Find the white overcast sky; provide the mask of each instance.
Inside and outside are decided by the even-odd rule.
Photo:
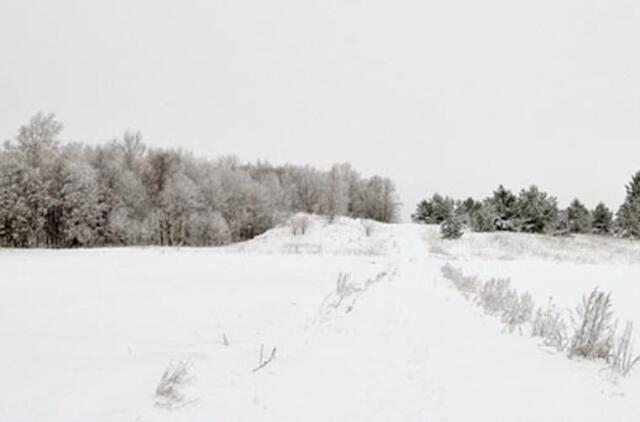
[[[377,172],[395,179],[407,216],[419,199],[436,191],[459,197],[485,197],[501,182],[516,190],[533,182],[558,197],[563,206],[576,195],[593,207],[600,199],[617,208],[624,195],[624,185],[640,165],[640,0],[449,0],[445,1],[283,0],[176,1],[140,0],[78,1],[64,0],[0,0],[0,139],[9,139],[36,111],[55,112],[66,127],[63,139],[99,143],[119,135],[127,128],[140,129],[150,145],[182,147],[201,155],[235,154],[245,162],[263,158],[275,163],[312,164],[326,169],[333,162],[350,161],[367,176]]]

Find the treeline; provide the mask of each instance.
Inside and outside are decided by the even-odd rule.
[[[536,186],[531,186],[527,189],[523,189],[517,194],[501,185],[495,190],[491,196],[483,200],[477,200],[470,198],[463,200],[456,200],[436,194],[432,198],[421,201],[412,217],[414,221],[430,224],[439,224],[446,222],[448,227],[451,223],[465,225],[475,232],[505,231],[560,234],[579,233],[612,234],[623,237],[640,238],[640,170],[632,178],[626,189],[626,199],[615,214],[603,203],[599,203],[593,210],[589,210],[580,200],[574,199],[566,209],[560,209],[555,198],[542,191]]]
[[[328,171],[320,171],[308,166],[273,166],[267,163],[241,164],[232,156],[214,160],[202,159],[180,150],[150,148],[145,145],[139,132],[126,132],[123,137],[99,146],[60,142],[59,137],[63,127],[53,114],[46,115],[39,113],[20,129],[14,140],[6,142],[0,150],[0,246],[17,247],[68,247],[116,245],[218,245],[251,238],[267,230],[294,212],[320,213],[331,216],[343,215],[386,222],[395,221],[397,214],[395,187],[389,179],[380,177],[363,178],[348,164],[336,164]]]

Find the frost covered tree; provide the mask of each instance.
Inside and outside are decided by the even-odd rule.
[[[4,145],[4,163],[0,177],[0,189],[3,194],[2,229],[3,242],[11,246],[26,247],[47,245],[51,243],[50,233],[52,233],[52,217],[55,210],[55,170],[59,163],[59,142],[58,137],[62,129],[62,124],[58,122],[53,114],[45,115],[39,112],[25,125],[21,126],[14,142],[9,142]]]
[[[444,197],[437,193],[430,199],[421,201],[418,205],[416,211],[412,216],[413,221],[429,224],[439,224],[441,223],[453,215],[455,207],[455,201],[448,197]]]
[[[128,131],[120,138],[98,146],[60,143],[61,125],[53,115],[39,113],[20,129],[14,140],[6,143],[0,149],[0,246],[23,247],[55,247],[147,244],[170,245],[217,245],[253,237],[265,231],[295,212],[325,213],[331,216],[343,215],[389,222],[396,220],[398,207],[393,182],[378,176],[363,178],[348,164],[336,164],[327,172],[308,166],[273,166],[268,163],[242,164],[233,155],[212,160],[202,159],[183,151],[146,147],[140,132]]]
[[[188,238],[189,228],[189,223],[193,214],[200,212],[202,207],[200,200],[200,194],[195,183],[181,171],[177,171],[169,177],[160,195],[159,220],[160,245],[182,245],[190,243]]]
[[[370,199],[369,197],[371,213],[365,217],[384,222],[396,222],[398,203],[395,194],[395,186],[390,179],[377,176],[373,176],[369,181],[368,189],[374,194]]]
[[[464,200],[459,200],[455,201],[454,211],[454,215],[459,219],[463,226],[470,226],[473,214],[480,210],[482,207],[482,203],[470,197]]]
[[[60,170],[59,193],[55,210],[58,215],[58,222],[56,246],[90,246],[98,243],[97,231],[103,223],[102,217],[102,206],[100,202],[96,171],[78,152],[70,151],[66,155],[62,166]]]
[[[293,206],[295,210],[308,213],[321,213],[323,204],[323,196],[325,189],[324,183],[318,171],[310,166],[304,166],[306,167],[294,168],[290,170],[293,177],[294,198],[295,198]]]
[[[228,223],[233,238],[243,240],[253,237],[272,227],[273,221],[272,206],[266,188],[254,182],[247,172],[225,167],[218,170],[224,199],[221,213]]]
[[[348,164],[334,164],[328,175],[327,198],[327,208],[326,212],[332,222],[336,215],[347,215],[349,204],[349,172],[350,168]]]
[[[574,233],[588,233],[591,225],[591,218],[589,210],[577,199],[574,199],[566,210],[566,218],[569,232]]]
[[[519,231],[534,233],[550,232],[555,226],[556,220],[558,216],[558,209],[556,199],[547,195],[547,193],[540,191],[537,186],[533,185],[527,189],[523,189],[518,196],[515,206],[516,211],[517,227]]]
[[[496,191],[494,191],[492,197],[488,200],[492,210],[496,215],[495,226],[495,230],[510,231],[515,230],[515,219],[517,211],[516,207],[517,203],[517,197],[510,190],[506,189],[503,185],[499,185]]]
[[[469,224],[472,230],[476,232],[491,232],[496,230],[498,226],[499,217],[492,202],[489,198],[481,203],[477,202],[476,208],[470,213]]]
[[[640,170],[632,176],[632,180],[626,186],[626,197],[624,202],[619,209],[617,213],[616,225],[622,236],[628,237],[639,238],[640,236]]]
[[[200,213],[190,215],[187,226],[188,228],[188,233],[187,237],[189,245],[197,246],[222,245],[229,243],[232,239],[230,230],[226,220],[222,216],[218,211],[204,211]]]
[[[44,225],[39,214],[32,209],[37,204],[31,204],[30,201],[32,188],[29,187],[36,181],[30,183],[29,178],[30,173],[27,168],[25,162],[21,160],[16,152],[11,146],[7,144],[6,149],[0,156],[0,244],[8,246],[23,247],[31,246],[35,237],[33,230]]]
[[[640,238],[640,199],[632,199],[624,202],[619,209],[617,213],[616,225],[620,233],[623,237]]]
[[[462,229],[462,224],[460,220],[455,215],[451,215],[442,222],[440,226],[441,237],[444,239],[456,239],[460,238],[463,234]]]
[[[609,209],[604,203],[600,202],[592,212],[591,227],[592,232],[599,234],[610,234],[613,222],[613,213]]]

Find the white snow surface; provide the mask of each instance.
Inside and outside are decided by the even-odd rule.
[[[451,242],[439,241],[436,228],[414,225],[378,225],[368,237],[357,220],[340,219],[335,225],[313,216],[314,226],[305,236],[294,236],[287,227],[275,229],[249,242],[225,248],[124,248],[81,250],[0,250],[0,357],[5,366],[0,377],[0,420],[9,421],[270,421],[640,421],[640,369],[614,383],[603,372],[604,363],[575,360],[551,351],[529,336],[505,333],[500,323],[466,301],[439,272],[445,262],[482,277],[508,276],[519,290],[531,291],[539,306],[552,295],[560,305],[573,307],[595,282],[613,292],[616,313],[622,318],[638,321],[640,263],[622,255],[610,240],[591,239],[588,247],[579,239],[566,239],[560,255],[541,247],[518,249],[495,240],[495,234],[476,234]],[[190,361],[192,380],[184,388],[184,405],[172,410],[155,406],[155,389],[166,366],[178,360]],[[256,372],[261,344],[267,352],[276,347],[275,359]],[[340,272],[350,274],[342,296],[335,289]],[[292,243],[322,245],[321,253],[313,249],[282,247]],[[508,235],[516,243],[530,242],[527,235]]]
[[[281,225],[249,241],[238,244],[234,249],[241,252],[252,252],[286,254],[295,254],[354,255],[384,255],[389,253],[394,246],[395,238],[392,226],[368,220],[363,220],[337,216],[331,221],[324,216],[297,214]],[[293,235],[291,221],[297,218],[307,218],[309,226],[304,235]],[[365,227],[371,227],[368,235]]]

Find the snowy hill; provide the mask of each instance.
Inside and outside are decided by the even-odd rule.
[[[331,223],[327,217],[315,215],[297,214],[278,227],[271,230],[251,240],[237,246],[237,251],[286,254],[320,254],[343,255],[381,255],[388,254],[393,246],[393,232],[390,225],[369,220],[355,219],[344,217],[335,217]]]
[[[0,381],[0,420],[21,421],[271,421],[389,421],[640,421],[640,369],[614,381],[605,373],[603,362],[568,358],[524,333],[505,331],[503,324],[466,299],[441,272],[446,263],[483,279],[508,276],[519,291],[530,291],[539,306],[551,296],[562,306],[574,307],[596,280],[612,292],[617,317],[637,321],[639,263],[618,256],[619,244],[608,240],[558,239],[516,235],[466,235],[458,241],[441,242],[433,228],[415,225],[376,225],[368,236],[360,220],[340,219],[330,225],[322,217],[311,217],[304,235],[295,234],[288,224],[243,244],[225,248],[134,248],[91,250],[0,250],[0,335],[5,339],[0,356],[7,365]],[[165,369],[178,367],[184,361],[185,376],[173,389],[160,387]],[[627,244],[632,257],[636,244]],[[533,241],[532,249],[518,246]]]

